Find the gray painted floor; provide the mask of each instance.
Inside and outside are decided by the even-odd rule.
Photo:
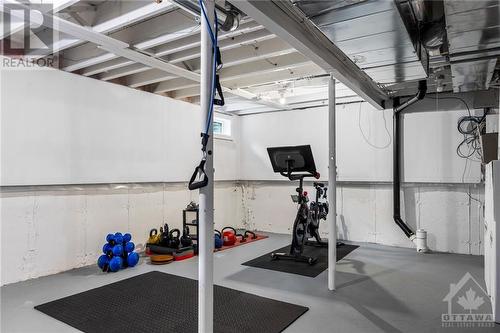
[[[483,258],[476,256],[445,254],[418,254],[413,250],[369,244],[364,244],[337,264],[337,292],[327,291],[327,271],[314,278],[242,266],[241,263],[288,244],[289,236],[273,235],[267,239],[215,254],[215,280],[216,284],[275,299],[307,306],[311,309],[287,329],[285,333],[326,332],[454,332],[459,331],[490,332],[500,332],[499,326],[492,328],[459,329],[441,327],[441,314],[447,312],[447,304],[442,301],[448,292],[450,283],[457,283],[467,271],[483,284]],[[95,266],[69,271],[64,273],[1,287],[1,332],[74,332],[72,328],[33,309],[33,306],[107,284],[149,271],[156,270],[191,278],[197,278],[197,258],[164,266],[154,266],[147,264],[145,260],[137,267],[112,274],[100,273]]]

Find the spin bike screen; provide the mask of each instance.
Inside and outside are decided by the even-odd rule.
[[[286,173],[288,170],[288,166],[290,163],[290,172],[303,172],[316,173],[316,168],[310,145],[302,145],[299,146],[271,147],[267,149],[274,172],[279,173]]]

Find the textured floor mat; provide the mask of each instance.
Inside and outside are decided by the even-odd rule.
[[[290,249],[290,245],[273,251],[244,263],[243,265],[260,268],[295,274],[311,277],[315,277],[328,268],[328,250],[326,247],[304,246],[303,255],[307,256],[316,257],[317,261],[314,265],[310,265],[304,262],[296,262],[292,260],[285,260],[281,259],[277,260],[271,260],[271,253],[276,252],[281,253],[279,252],[289,253]],[[337,261],[339,261],[354,250],[360,246],[345,244],[344,245],[337,247]]]
[[[84,332],[93,333],[111,332],[178,333],[197,333],[198,281],[155,271],[124,280],[34,307],[40,311]],[[214,331],[222,333],[247,332],[281,332],[309,309],[308,308],[258,296],[219,286],[214,286]]]

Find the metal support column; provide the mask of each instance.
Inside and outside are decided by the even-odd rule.
[[[336,172],[336,122],[335,87],[335,80],[332,75],[330,75],[329,84],[329,155],[328,178],[328,201],[329,205],[328,224],[329,228],[328,251],[328,290],[335,290],[336,251],[337,236],[336,219],[337,221],[336,198],[336,187],[337,189]]]
[[[208,153],[205,167],[205,171],[209,180],[207,185],[199,190],[199,236],[198,244],[199,248],[198,287],[198,333],[213,333],[213,249],[214,245],[213,234],[214,226],[213,211],[214,193],[213,182],[214,178],[213,157],[213,117],[210,121],[209,132],[209,138],[207,148]],[[208,18],[208,23],[202,16],[201,21],[201,79],[200,88],[201,96],[200,100],[202,129],[205,130],[207,119],[209,113],[212,90],[213,53],[212,42],[209,33],[209,29],[213,29],[214,15],[214,0],[204,0],[206,14]]]

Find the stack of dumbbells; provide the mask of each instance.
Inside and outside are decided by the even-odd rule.
[[[100,269],[101,269],[105,272],[116,272],[127,267],[133,267],[138,264],[139,258],[138,253],[134,252],[135,245],[131,240],[132,236],[128,233],[122,234],[118,232],[114,234],[108,234],[106,237],[106,242],[103,247],[104,254],[99,257],[97,263]]]

